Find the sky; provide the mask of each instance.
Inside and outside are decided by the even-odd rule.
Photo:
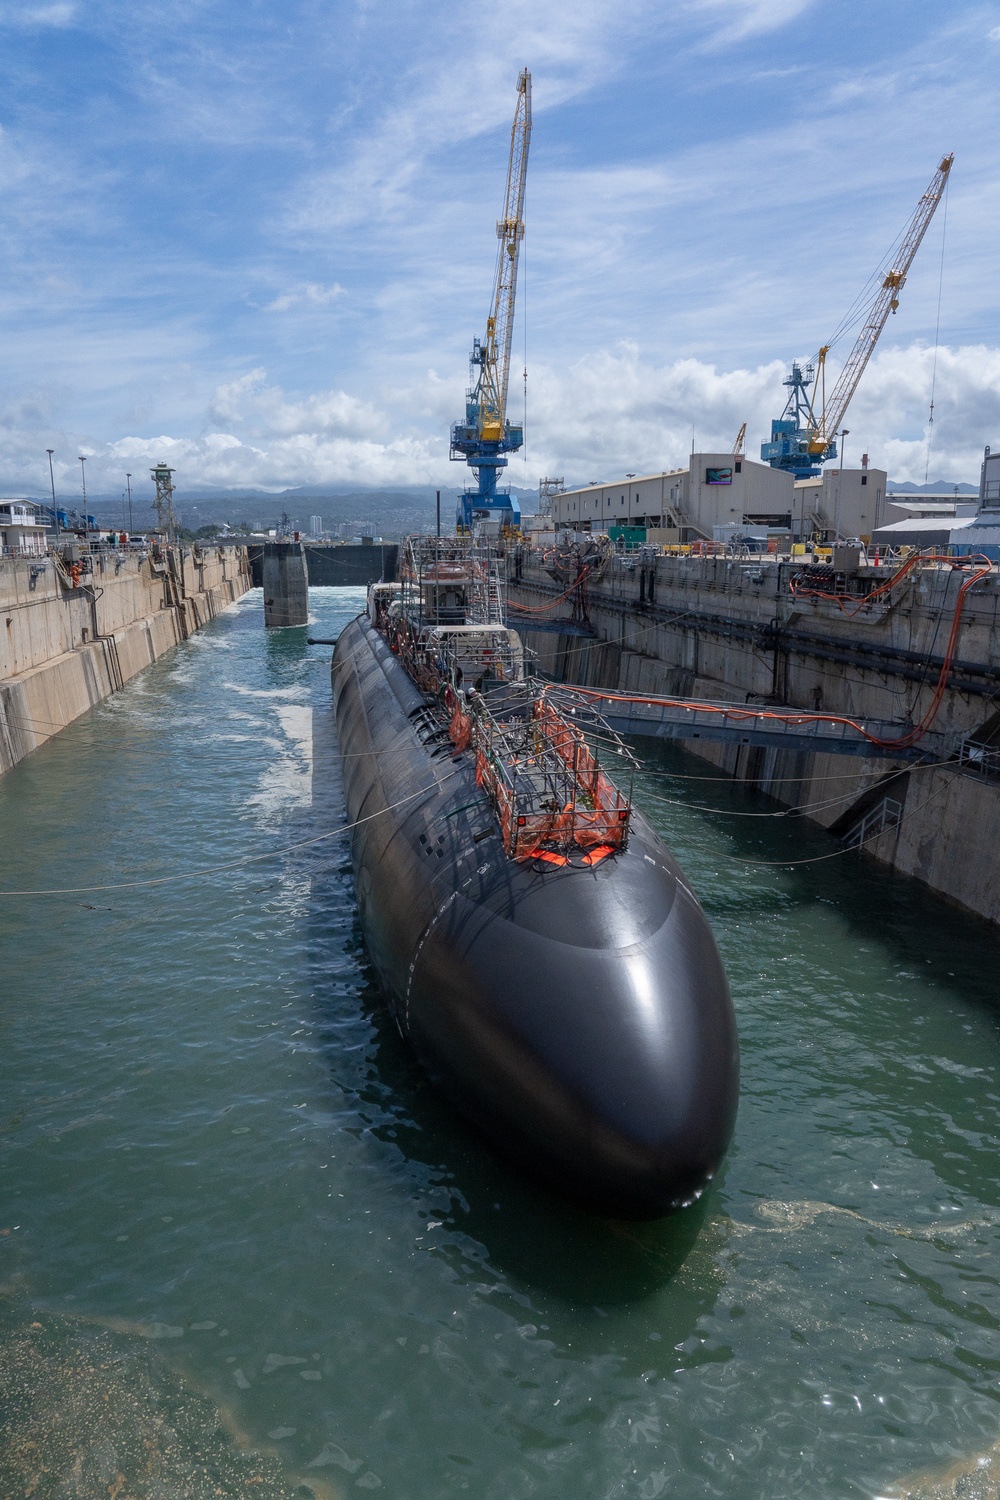
[[[983,445],[1000,443],[1000,3],[822,0],[496,0],[488,8],[440,0],[131,0],[0,0],[0,488],[5,493],[45,494],[52,447],[58,492],[77,496],[83,453],[90,493],[120,494],[128,469],[140,494],[151,465],[166,459],[180,489],[456,485],[461,471],[448,462],[448,424],[462,415],[471,339],[485,332],[518,71],[532,70],[534,115],[509,412],[526,420],[526,442],[507,473],[527,488],[545,473],[573,483],[681,466],[690,450],[730,449],[743,420],[752,457],[782,409],[787,366],[827,341],[912,214],[943,153],[956,152],[950,186],[847,416],[846,462],[866,453],[896,481],[978,482]],[[850,349],[849,335],[830,354],[832,372]]]

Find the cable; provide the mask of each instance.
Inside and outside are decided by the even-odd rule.
[[[927,451],[925,467],[925,485],[928,479],[933,431],[936,382],[936,370],[938,355],[941,307],[942,303],[943,281],[947,219],[948,193],[950,182],[950,175],[945,184],[943,208],[943,219],[940,266],[934,353],[932,365],[932,377],[928,427]]]
[[[799,860],[790,859],[774,860],[753,859],[726,852],[724,857],[749,865],[776,866],[783,866],[787,867],[811,864],[825,861],[855,852],[888,830],[880,829],[859,842],[822,855]],[[917,811],[922,812],[948,788],[944,786],[932,794]]]
[[[891,773],[880,782],[876,781],[870,786],[853,789],[841,795],[811,804],[789,806],[777,812],[751,812],[734,809],[720,809],[654,794],[656,800],[662,803],[708,814],[714,814],[725,817],[784,818],[803,816],[846,802],[853,801],[867,792],[887,787],[902,776],[908,776],[912,770],[925,769],[937,769],[957,763],[953,759],[942,761],[935,761],[922,766],[901,768]]]
[[[586,565],[577,578],[564,592],[545,605],[539,606],[531,606],[514,603],[508,605],[508,609],[531,614],[538,614],[546,612],[564,600],[580,586],[591,569],[590,565]]]
[[[398,808],[428,793],[427,787],[422,789],[377,812],[317,836],[257,855],[244,856],[237,860],[177,875],[144,880],[92,886],[11,891],[0,891],[0,897],[17,897],[105,892],[165,885],[195,879],[272,858],[334,838]],[[448,773],[439,780],[438,786],[460,773],[456,770]]]

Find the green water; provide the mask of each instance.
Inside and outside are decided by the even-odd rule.
[[[801,823],[732,814],[772,811],[680,753],[649,747],[638,799],[677,853],[711,917],[730,973],[743,1041],[743,1092],[735,1143],[712,1192],[687,1216],[643,1227],[594,1222],[534,1191],[472,1139],[424,1083],[379,1005],[359,936],[343,835],[208,876],[122,890],[0,898],[0,1149],[3,1159],[0,1281],[23,1288],[33,1307],[131,1331],[220,1406],[251,1441],[275,1450],[289,1475],[324,1482],[330,1495],[381,1490],[394,1500],[468,1493],[488,1500],[874,1496],[954,1461],[975,1475],[1000,1437],[1000,1120],[997,943],[992,932],[852,854],[791,869],[738,862],[827,855],[836,846]],[[304,629],[264,634],[259,590],[0,781],[1,888],[20,892],[170,878],[333,832],[344,819],[330,712],[329,650],[306,646]],[[314,631],[331,636],[362,604],[359,590],[313,590]]]

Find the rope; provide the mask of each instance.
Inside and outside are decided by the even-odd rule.
[[[739,856],[727,851],[725,857],[744,864],[772,867],[787,867],[805,865],[822,862],[856,852],[865,845],[889,830],[884,828],[875,831],[857,844],[852,844],[823,855],[799,859],[766,860]],[[924,812],[947,788],[946,784],[930,795],[917,811]]]
[[[256,855],[244,856],[236,860],[177,875],[113,884],[64,888],[51,888],[15,891],[0,891],[0,897],[16,897],[104,892],[159,886],[195,879],[269,859],[337,837],[427,794],[427,787],[422,789],[381,810],[325,833]],[[459,771],[452,771],[442,778],[439,785],[457,775]]]

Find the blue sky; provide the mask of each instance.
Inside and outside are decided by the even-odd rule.
[[[550,472],[576,481],[680,464],[691,447],[729,446],[744,419],[752,455],[780,407],[785,366],[825,341],[910,215],[944,151],[957,153],[948,200],[931,479],[976,481],[983,443],[1000,443],[1000,104],[1000,4],[824,0],[583,0],[499,0],[491,7],[411,0],[265,5],[253,0],[14,3],[0,3],[0,482],[8,491],[44,488],[48,446],[71,487],[84,451],[93,488],[119,493],[126,467],[138,475],[166,456],[184,487],[457,483],[447,459],[447,424],[460,414],[471,338],[485,323],[517,70],[532,69],[534,109],[513,409],[520,416],[526,338],[528,443],[509,471],[519,485]],[[923,480],[944,215],[939,212],[849,415],[848,462],[865,449],[897,479]]]

